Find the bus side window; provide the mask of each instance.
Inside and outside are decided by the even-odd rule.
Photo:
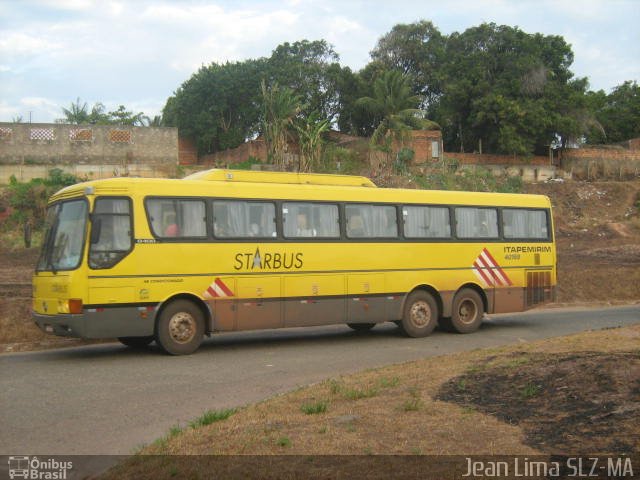
[[[505,238],[512,239],[528,239],[539,240],[548,238],[547,216],[544,210],[507,209],[506,209],[503,209],[503,226]]]
[[[159,238],[206,238],[206,209],[204,200],[179,199],[165,198],[157,199],[149,199],[146,204],[150,223],[153,234]]]
[[[349,204],[345,206],[346,219],[347,217],[346,232],[348,238],[394,238],[398,236],[398,229],[397,214],[395,206],[383,205]]]
[[[456,233],[459,238],[498,238],[497,210],[492,208],[459,207],[455,209],[456,227]]]
[[[451,228],[449,216],[449,209],[445,207],[417,206],[403,206],[404,230],[406,238],[449,238],[451,235]]]
[[[335,204],[323,204],[291,202],[285,202],[282,207],[284,231],[285,238],[310,238],[314,237],[331,238],[338,238],[340,234],[339,231],[339,219],[338,206]]]
[[[217,200],[213,202],[213,229],[215,238],[272,238],[276,236],[275,212],[275,205],[270,202],[240,201],[231,200]]]

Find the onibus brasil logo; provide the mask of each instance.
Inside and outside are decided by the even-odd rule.
[[[67,479],[67,472],[73,468],[72,461],[59,461],[53,458],[41,459],[37,457],[21,456],[9,456],[8,462],[10,479],[18,478],[40,480],[63,480]]]

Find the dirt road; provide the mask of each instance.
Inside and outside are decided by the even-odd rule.
[[[117,344],[105,344],[42,352],[7,354],[0,357],[0,385],[2,409],[0,415],[0,454],[129,454],[137,447],[166,433],[172,425],[183,425],[206,410],[243,405],[323,379],[378,366],[471,349],[530,341],[582,331],[640,323],[640,305],[602,309],[553,309],[497,316],[487,321],[479,332],[471,335],[459,335],[436,332],[430,337],[422,339],[403,338],[392,324],[380,325],[368,334],[357,334],[342,326],[218,335],[205,343],[196,355],[184,357],[167,357],[154,350],[135,352]]]

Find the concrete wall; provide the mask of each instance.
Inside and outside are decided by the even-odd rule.
[[[103,164],[67,164],[45,165],[22,165],[12,164],[10,165],[0,165],[0,185],[9,183],[11,176],[15,176],[17,180],[27,182],[35,178],[47,178],[51,169],[58,168],[67,173],[73,174],[81,180],[90,180],[123,176],[138,177],[145,177],[168,178],[179,176],[177,165],[147,164],[133,164],[125,165]]]
[[[147,164],[153,165],[162,164],[176,165],[178,161],[178,132],[177,128],[151,127],[138,127],[107,125],[34,124],[14,123],[0,123],[0,165],[93,164],[114,165]]]
[[[550,157],[544,156],[530,156],[528,157],[512,155],[501,155],[485,154],[467,153],[445,152],[444,157],[448,160],[455,160],[461,164],[478,165],[499,165],[522,166],[530,165],[543,166],[547,166],[552,164]]]

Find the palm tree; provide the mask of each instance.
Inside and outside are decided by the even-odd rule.
[[[277,164],[280,168],[284,168],[285,158],[285,153],[287,149],[289,136],[289,131],[293,124],[294,119],[301,112],[301,100],[292,90],[286,87],[281,87],[276,83],[268,88],[264,80],[261,85],[263,105],[263,126],[266,146],[269,158]]]
[[[413,129],[439,128],[436,123],[424,119],[422,111],[417,108],[421,101],[421,97],[412,93],[410,77],[402,75],[399,71],[391,70],[386,72],[374,82],[373,91],[373,97],[362,97],[355,103],[382,120],[373,133],[370,143],[386,153],[389,160],[394,142],[398,149],[403,146],[409,131]]]
[[[88,110],[88,106],[86,102],[81,103],[79,96],[75,103],[71,103],[68,109],[63,107],[62,110],[65,117],[61,120],[66,123],[75,124],[80,125],[89,123],[90,119],[90,115]]]

